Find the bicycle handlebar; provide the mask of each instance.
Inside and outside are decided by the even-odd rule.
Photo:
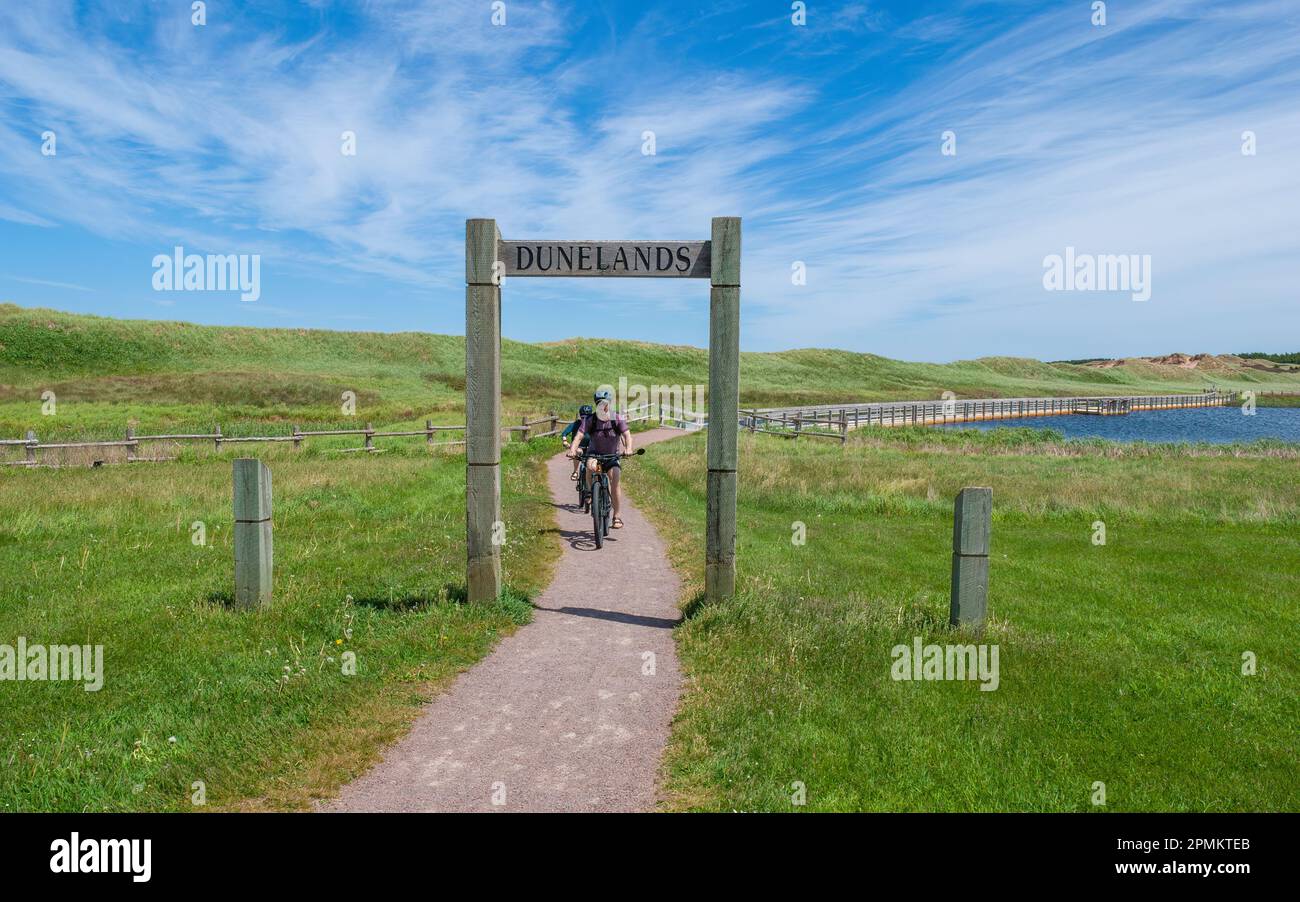
[[[587,451],[583,451],[580,457],[584,459],[589,458],[603,459],[618,458],[626,458],[641,455],[645,453],[645,448],[639,448],[634,451],[629,453],[621,452],[615,452],[607,454],[598,454]]]

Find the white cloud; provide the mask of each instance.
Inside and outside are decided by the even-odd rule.
[[[1112,11],[1110,26],[1093,29],[1079,9],[962,7],[949,16],[894,23],[863,3],[848,4],[824,31],[843,50],[860,34],[872,43],[842,67],[856,78],[865,55],[937,40],[947,54],[920,79],[888,92],[866,78],[848,95],[835,69],[748,67],[726,72],[672,61],[669,47],[738,19],[733,9],[688,22],[648,13],[639,28],[606,44],[576,47],[573,38],[595,13],[578,4],[511,2],[508,28],[492,27],[487,5],[471,0],[433,4],[375,0],[354,37],[330,30],[264,34],[219,21],[199,30],[148,5],[125,4],[121,20],[141,29],[143,47],[118,47],[71,4],[7,5],[0,13],[0,171],[8,190],[0,218],[39,226],[66,223],[136,242],[250,253],[319,276],[342,269],[442,291],[460,288],[463,219],[495,214],[505,230],[519,237],[705,237],[711,215],[745,216],[745,338],[751,348],[834,344],[917,358],[973,356],[1002,348],[1047,355],[1083,346],[1116,354],[1200,344],[1248,327],[1243,309],[1296,332],[1300,123],[1295,119],[1300,36],[1277,23],[1292,13],[1274,0],[1211,6],[1168,0]],[[1155,296],[1144,311],[1103,296],[1042,292],[1041,258],[1068,245],[1095,252],[1152,254]],[[622,285],[536,288],[537,296],[586,296],[611,290],[648,309],[680,310],[676,288]],[[828,59],[781,20],[755,21],[750,29],[762,53]],[[27,118],[59,133],[59,157],[43,158]],[[1259,155],[1241,157],[1239,135],[1246,128],[1258,134]],[[808,286],[790,285],[790,262],[809,264]],[[944,129],[957,132],[958,156],[938,153]],[[339,153],[344,129],[357,133],[357,156]],[[646,129],[656,132],[657,155],[639,152]]]

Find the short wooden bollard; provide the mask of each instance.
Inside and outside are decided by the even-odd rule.
[[[991,526],[992,488],[968,487],[961,490],[955,501],[950,616],[950,625],[982,627],[986,618]]]
[[[272,542],[272,499],[270,470],[258,459],[240,458],[233,461],[234,538],[235,558],[235,605],[242,607],[255,607],[269,602],[272,592],[273,563]]]

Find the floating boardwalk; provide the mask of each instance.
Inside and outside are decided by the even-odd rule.
[[[850,430],[866,426],[940,425],[965,422],[1083,414],[1094,415],[1122,415],[1138,411],[1227,406],[1239,402],[1238,392],[1206,391],[1201,393],[1145,396],[967,399],[839,404],[743,410],[744,426],[749,430],[841,438]]]

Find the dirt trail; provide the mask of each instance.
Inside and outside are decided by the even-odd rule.
[[[602,550],[594,550],[590,516],[578,513],[570,460],[558,455],[547,463],[548,479],[564,549],[551,584],[537,599],[533,622],[506,639],[424,710],[407,735],[388,749],[380,765],[342,789],[339,797],[320,806],[325,811],[635,811],[654,808],[658,768],[679,694],[681,680],[672,631],[678,619],[679,581],[668,562],[665,546],[647,520],[623,497],[624,529],[612,530]],[[658,429],[635,435],[636,448],[682,434],[676,430]],[[637,459],[623,465],[629,479],[639,479]]]

